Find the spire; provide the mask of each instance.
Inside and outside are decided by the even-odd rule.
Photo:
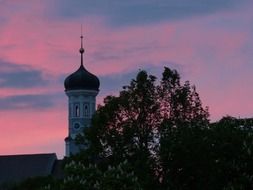
[[[81,54],[81,64],[83,67],[83,54],[85,51],[83,47],[83,38],[82,29],[82,25],[81,28],[81,38],[80,36],[81,40],[81,47],[79,51]]]

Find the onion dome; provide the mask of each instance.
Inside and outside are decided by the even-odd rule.
[[[79,52],[81,53],[81,64],[78,70],[73,73],[66,78],[64,82],[65,90],[65,91],[74,90],[94,90],[98,91],[99,89],[100,83],[98,77],[97,77],[88,71],[87,71],[83,65],[83,56],[84,50],[82,41],[83,37],[82,35],[81,37],[81,47]]]
[[[86,70],[82,64],[77,71],[70,75],[66,78],[64,83],[65,89],[66,91],[73,90],[94,90],[98,91],[100,83],[98,78],[97,77]]]

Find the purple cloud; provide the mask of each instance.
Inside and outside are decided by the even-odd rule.
[[[109,0],[105,1],[97,0],[77,0],[73,1],[65,0],[58,0],[54,6],[56,10],[51,14],[55,14],[63,18],[68,19],[72,19],[85,16],[96,16],[105,17],[109,23],[115,26],[121,26],[141,24],[141,25],[146,24],[168,20],[172,21],[180,19],[187,19],[196,16],[203,16],[222,11],[240,7],[242,5],[249,0],[243,0],[239,1],[235,0],[190,0],[163,0],[159,1],[151,0],[131,0],[127,1]]]
[[[20,65],[16,64],[7,62],[2,60],[0,60],[0,69],[1,67],[0,74],[0,87],[9,88],[28,88],[47,85],[48,81],[42,76],[42,71],[40,71],[31,67],[32,66]]]

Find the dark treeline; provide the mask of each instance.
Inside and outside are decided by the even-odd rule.
[[[238,119],[228,116],[215,123],[209,123],[209,117],[208,108],[203,108],[201,101],[195,87],[191,85],[189,81],[182,83],[177,71],[165,68],[160,81],[155,77],[141,70],[128,86],[124,86],[118,96],[109,96],[104,99],[104,105],[98,107],[92,121],[92,127],[85,129],[84,134],[78,138],[77,143],[86,147],[80,154],[66,158],[64,167],[65,173],[64,179],[48,181],[41,179],[31,185],[31,181],[26,181],[11,189],[53,189],[57,190],[78,189],[110,190],[115,189],[130,190],[151,190],[155,189],[166,190],[241,190],[253,189],[253,127],[252,119]]]

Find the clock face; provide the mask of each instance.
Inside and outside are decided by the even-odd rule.
[[[81,129],[80,128],[80,124],[79,123],[75,123],[74,125],[74,129],[77,130]]]

